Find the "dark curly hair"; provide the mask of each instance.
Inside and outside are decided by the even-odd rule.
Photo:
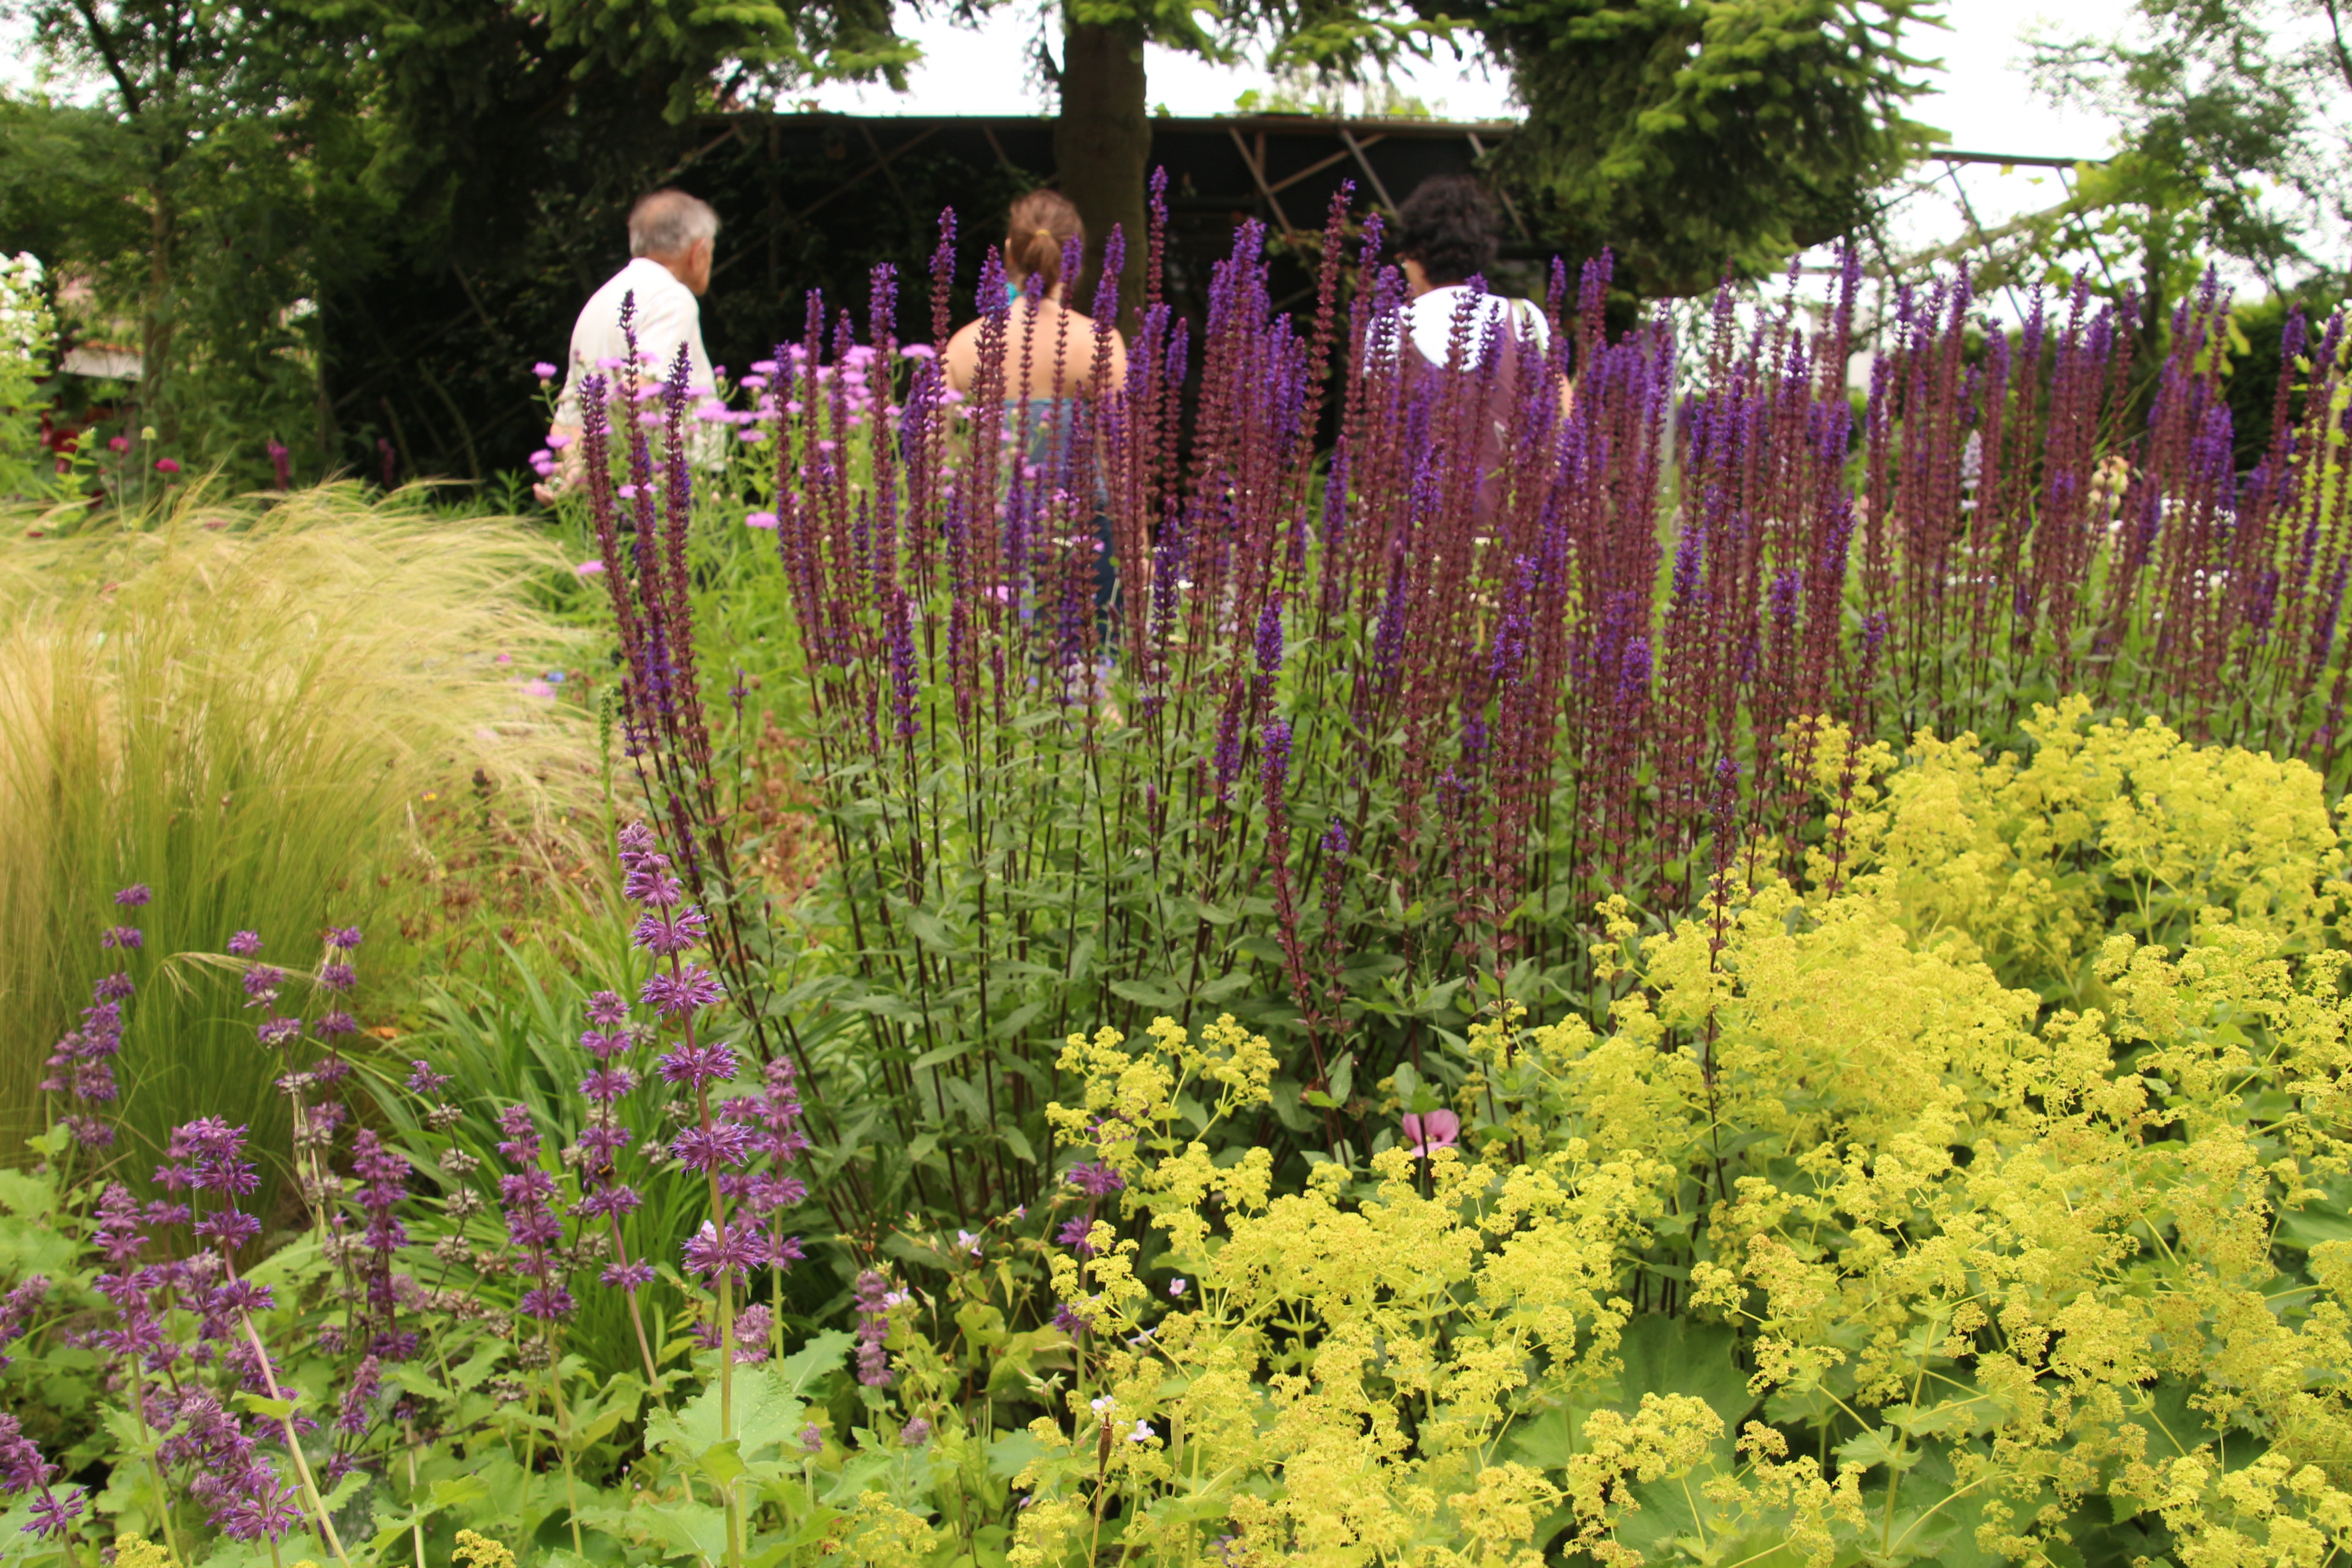
[[[1433,286],[1457,285],[1473,276],[1489,273],[1496,260],[1501,220],[1495,202],[1476,178],[1468,174],[1444,174],[1424,179],[1399,208],[1396,238],[1396,255],[1418,261]]]

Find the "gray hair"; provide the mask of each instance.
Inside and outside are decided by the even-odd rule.
[[[632,209],[627,222],[631,256],[658,256],[682,254],[698,241],[714,240],[720,225],[717,213],[707,203],[677,189],[660,189],[642,196]]]

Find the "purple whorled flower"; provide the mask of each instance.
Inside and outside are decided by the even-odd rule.
[[[1082,1162],[1071,1167],[1066,1174],[1066,1180],[1091,1197],[1099,1198],[1122,1189],[1125,1185],[1123,1176],[1117,1169],[1099,1162]]]
[[[686,1043],[663,1055],[656,1063],[664,1082],[698,1092],[710,1084],[726,1082],[733,1078],[738,1065],[734,1051],[729,1047],[719,1043]]]
[[[382,1354],[396,1335],[394,1321],[397,1301],[393,1271],[395,1254],[409,1239],[396,1209],[406,1195],[408,1163],[373,1129],[362,1128],[355,1134],[352,1171],[357,1184],[352,1196],[365,1220],[362,1238],[367,1254],[360,1271],[363,1277],[372,1354]]]
[[[636,863],[628,867],[625,874],[624,895],[630,901],[650,908],[674,907],[684,900],[683,882],[670,872],[667,856],[655,852],[647,852],[639,856]]]
[[[690,1126],[678,1132],[669,1144],[673,1156],[688,1169],[700,1176],[744,1165],[751,1155],[751,1131],[740,1124],[719,1122],[707,1127]]]
[[[257,932],[249,930],[239,930],[232,935],[226,945],[228,952],[233,956],[243,957],[253,957],[261,951],[262,942]]]
[[[145,883],[134,883],[117,892],[113,896],[114,904],[123,907],[142,907],[150,903],[152,898],[152,889]]]
[[[738,1218],[722,1233],[713,1221],[705,1220],[697,1234],[683,1244],[682,1253],[688,1271],[709,1282],[726,1277],[740,1280],[766,1260],[767,1241],[760,1226]]]
[[[540,1284],[524,1292],[517,1301],[518,1315],[541,1322],[561,1322],[572,1314],[576,1304],[570,1291],[561,1284]]]
[[[589,1073],[580,1083],[579,1090],[583,1098],[599,1106],[609,1106],[633,1092],[637,1085],[636,1073],[628,1068],[601,1068]]]
[[[716,976],[696,966],[681,965],[674,973],[657,973],[647,979],[640,994],[640,1001],[669,1019],[681,1019],[722,1001],[725,994]]]
[[[158,1168],[157,1182],[172,1191],[189,1188],[233,1199],[252,1195],[258,1187],[257,1169],[245,1155],[247,1128],[230,1125],[219,1117],[203,1117],[184,1124],[173,1131],[167,1143],[166,1158],[175,1164]]]
[[[600,1276],[602,1282],[607,1286],[633,1292],[654,1281],[657,1276],[656,1269],[646,1263],[616,1263],[607,1265]]]
[[[593,992],[588,999],[586,1014],[591,1023],[601,1029],[612,1029],[624,1024],[628,1018],[628,1003],[615,992],[606,989]]]
[[[666,906],[647,910],[640,918],[633,933],[633,946],[662,958],[684,952],[706,940],[708,922],[701,910],[691,905]]]
[[[29,1329],[33,1313],[47,1298],[51,1287],[47,1276],[34,1274],[27,1276],[0,1299],[0,1370],[5,1370],[12,1360],[5,1353],[5,1347],[22,1336]]]

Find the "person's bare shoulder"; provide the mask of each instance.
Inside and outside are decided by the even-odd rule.
[[[950,337],[945,348],[942,357],[948,385],[958,393],[969,394],[976,374],[980,338],[985,318],[977,318],[957,329]]]

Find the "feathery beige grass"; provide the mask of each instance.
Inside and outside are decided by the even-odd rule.
[[[155,898],[134,920],[146,932],[121,1062],[126,1168],[142,1171],[170,1125],[200,1113],[251,1122],[259,1149],[283,1149],[286,1113],[270,1082],[285,1061],[258,1047],[236,976],[194,956],[220,953],[235,929],[259,930],[267,957],[299,972],[314,967],[326,924],[366,924],[386,894],[373,872],[401,852],[406,810],[425,789],[478,769],[498,786],[503,808],[554,815],[593,796],[594,737],[587,715],[532,693],[517,676],[555,661],[575,640],[544,608],[561,554],[515,519],[436,517],[415,497],[372,500],[349,485],[273,497],[234,498],[194,486],[153,516],[56,531],[57,518],[17,514],[0,538],[0,1162],[54,1112],[36,1091],[45,1058],[109,965],[98,944],[117,887],[146,882]],[[289,1004],[320,1006],[293,987]]]

